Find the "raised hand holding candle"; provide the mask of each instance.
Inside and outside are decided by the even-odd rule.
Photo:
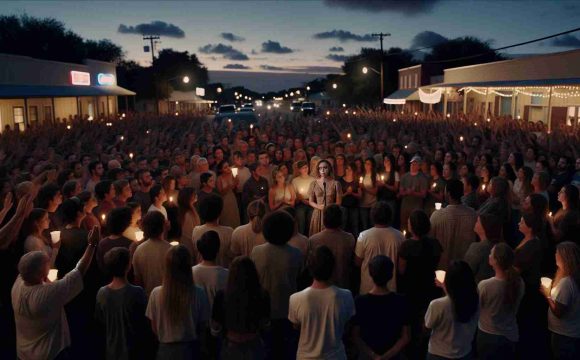
[[[142,231],[135,231],[135,237],[137,241],[139,241],[143,240],[144,236],[144,232]]]
[[[47,277],[49,281],[53,282],[57,280],[58,276],[58,270],[56,269],[50,269]]]
[[[440,283],[444,283],[446,274],[446,272],[442,270],[439,270],[435,271],[436,278]]]
[[[51,233],[50,231],[51,239],[52,243],[55,244],[59,242],[60,240],[60,231],[52,231]]]

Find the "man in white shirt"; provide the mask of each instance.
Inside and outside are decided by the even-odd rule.
[[[76,267],[61,279],[51,282],[47,280],[50,268],[50,260],[44,252],[38,251],[29,252],[21,258],[18,265],[19,275],[13,286],[11,294],[14,311],[17,341],[17,355],[19,359],[47,359],[51,360],[57,357],[71,345],[70,334],[64,305],[74,299],[83,289],[83,276],[89,267],[100,238],[99,230],[95,227],[89,234],[88,246]]]
[[[160,185],[155,185],[150,189],[151,204],[147,212],[158,211],[163,214],[164,217],[167,221],[168,217],[167,211],[163,204],[167,200],[167,196],[162,186]]]
[[[354,302],[350,291],[331,285],[330,280],[332,276],[335,264],[334,256],[328,247],[323,245],[316,248],[309,262],[309,269],[314,280],[311,286],[300,292],[293,294],[290,298],[288,318],[295,328],[300,329],[300,337],[296,359],[347,359],[342,339],[345,325],[355,313]]]
[[[375,204],[371,210],[371,217],[374,223],[374,227],[360,233],[355,248],[355,262],[357,266],[361,266],[361,274],[360,295],[364,295],[370,291],[374,285],[368,269],[369,263],[376,255],[385,255],[392,259],[397,259],[400,246],[405,239],[401,232],[391,227],[392,219],[393,214],[389,205],[385,201],[380,201]],[[391,291],[396,291],[396,275],[387,283],[387,288]]]
[[[220,290],[226,290],[228,275],[228,270],[216,264],[215,261],[220,248],[220,241],[219,234],[214,231],[206,231],[196,243],[197,249],[203,260],[192,268],[194,283],[198,286],[204,289],[207,295],[211,311],[213,303],[216,293]]]

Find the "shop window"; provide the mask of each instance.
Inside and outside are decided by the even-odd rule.
[[[28,111],[29,121],[32,122],[37,122],[38,120],[38,107],[36,106],[29,106],[29,113]]]
[[[542,96],[541,98],[542,93],[534,92],[531,97],[531,105],[541,105],[542,101]]]
[[[13,107],[13,115],[14,123],[17,124],[24,123],[24,108],[22,107]]]

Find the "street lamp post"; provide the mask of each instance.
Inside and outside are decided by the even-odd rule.
[[[190,77],[186,75],[184,76],[176,76],[169,79],[167,81],[168,85],[171,81],[181,78],[182,83],[187,84],[190,82]],[[157,104],[157,111],[159,115],[159,104]],[[168,108],[168,113],[169,111],[169,106]],[[176,104],[177,106],[177,101]]]
[[[380,52],[381,60],[381,67],[380,71],[381,81],[381,104],[384,98],[384,72],[383,57],[384,53],[383,46],[383,38],[392,35],[388,33],[384,33],[380,32],[382,33],[376,33],[370,34],[374,37],[378,37],[380,41],[380,46],[381,54]]]

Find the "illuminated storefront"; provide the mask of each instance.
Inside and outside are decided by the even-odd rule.
[[[128,95],[134,97],[135,93],[116,85],[116,69],[115,64],[87,59],[83,64],[77,64],[35,59],[29,57],[5,54],[0,54],[0,132],[6,127],[24,129],[28,125],[32,126],[37,123],[69,121],[74,118],[89,119],[102,118],[117,114],[119,107],[119,101],[126,103]]]

